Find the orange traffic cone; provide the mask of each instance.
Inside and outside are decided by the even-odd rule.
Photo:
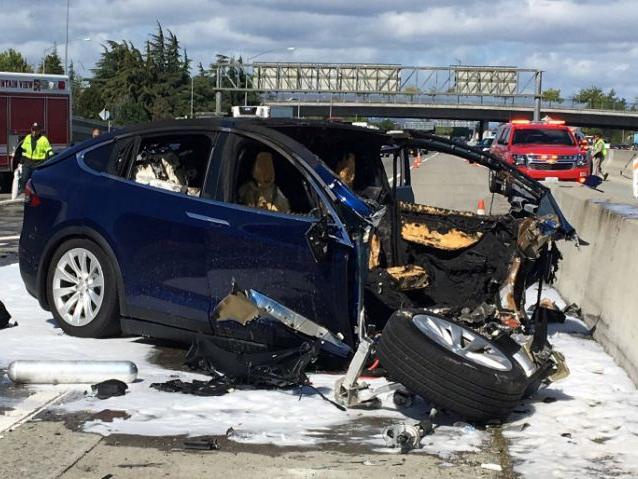
[[[420,150],[417,150],[417,156],[416,161],[417,167],[421,166],[421,157]]]
[[[486,213],[485,207],[485,203],[483,199],[479,199],[476,213],[479,215],[485,215]]]

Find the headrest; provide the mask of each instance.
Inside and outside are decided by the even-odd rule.
[[[338,175],[342,182],[346,184],[347,186],[352,187],[354,183],[355,179],[355,157],[354,153],[348,153],[344,154],[341,160],[337,165],[336,171]]]
[[[266,186],[274,183],[275,175],[272,154],[268,152],[261,152],[257,154],[254,165],[252,176],[258,186]]]

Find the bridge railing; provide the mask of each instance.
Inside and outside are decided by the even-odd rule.
[[[419,67],[388,64],[289,63],[279,62],[263,62],[246,64],[229,59],[211,66],[207,73],[212,79],[213,88],[218,92],[228,91],[245,92],[246,102],[250,91],[259,93],[266,102],[279,101],[304,102],[417,104],[508,106],[513,107],[535,107],[538,112],[539,107],[572,110],[588,110],[605,111],[592,105],[569,99],[559,102],[543,102],[539,105],[542,94],[542,70],[495,66],[475,66],[457,65],[446,67]],[[621,107],[617,111],[638,111],[638,105]]]

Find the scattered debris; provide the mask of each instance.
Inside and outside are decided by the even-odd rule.
[[[396,390],[393,395],[393,403],[399,408],[408,408],[412,406],[415,398],[415,394],[403,387]]]
[[[127,469],[141,468],[152,467],[160,467],[165,465],[165,463],[152,463],[148,463],[126,464],[121,464],[117,465],[118,468]]]
[[[570,305],[566,306],[563,310],[564,315],[573,316],[579,319],[583,317],[581,308],[575,303],[571,303]]]
[[[499,472],[502,471],[502,467],[500,465],[492,463],[482,463],[481,466],[481,468],[485,469]]]
[[[391,448],[399,448],[401,453],[405,454],[413,449],[419,448],[421,440],[424,436],[433,433],[433,428],[432,424],[429,420],[425,420],[415,425],[401,424],[397,424],[385,428],[382,434],[387,446]]]
[[[6,328],[17,326],[17,322],[10,322],[11,316],[2,302],[1,300],[0,303],[0,330]]]
[[[115,419],[127,419],[131,417],[127,412],[123,411],[113,410],[109,409],[105,409],[96,413],[91,416],[92,420],[98,420],[107,423],[111,423]]]
[[[540,302],[539,308],[544,308],[548,323],[559,323],[561,324],[565,322],[566,316],[565,312],[560,310],[557,306],[555,302],[548,298],[543,298]]]
[[[193,369],[204,371],[216,378],[224,377],[231,384],[243,384],[263,388],[288,388],[308,384],[308,379],[305,373],[306,367],[317,359],[320,346],[319,341],[312,342],[304,341],[300,346],[281,350],[264,350],[256,352],[241,351],[246,343],[226,338],[219,339],[215,337],[199,335],[195,339],[186,357],[186,364]]]
[[[183,444],[185,449],[190,450],[219,450],[220,447],[216,438],[202,437],[196,438],[191,438],[184,440]]]
[[[160,383],[152,383],[149,387],[165,392],[180,392],[184,394],[191,394],[197,396],[220,396],[226,394],[232,388],[228,380],[224,378],[219,377],[208,381],[193,380],[192,382],[186,382],[179,379],[175,379]]]
[[[102,400],[107,399],[111,397],[121,396],[125,395],[128,388],[127,384],[122,381],[115,379],[110,379],[93,385],[92,384],[91,388],[97,398]]]

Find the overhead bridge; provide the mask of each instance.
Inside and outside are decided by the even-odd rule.
[[[290,116],[346,117],[358,116],[363,117],[412,118],[505,122],[515,119],[534,119],[534,106],[507,105],[503,106],[492,105],[458,104],[399,103],[385,102],[341,102],[319,101],[266,101],[265,104],[287,112]],[[548,115],[555,119],[560,119],[573,126],[638,130],[638,111],[622,111],[566,108],[543,106],[540,111],[542,116]]]
[[[284,108],[294,116],[342,117],[347,116],[416,118],[489,121],[507,121],[513,118],[526,118],[537,120],[547,114],[577,126],[638,129],[638,111],[610,111],[590,109],[586,105],[574,103],[546,104],[542,102],[542,71],[537,69],[523,69],[514,67],[484,66],[417,67],[388,64],[289,63],[277,62],[264,62],[245,64],[229,60],[210,66],[211,85],[217,94],[217,114],[221,114],[221,95],[223,91],[244,92],[247,101],[249,91],[261,94],[264,104]]]

